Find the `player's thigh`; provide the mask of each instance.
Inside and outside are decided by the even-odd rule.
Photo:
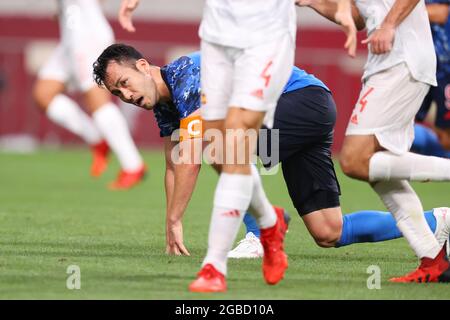
[[[291,199],[299,215],[303,216],[319,210],[338,207],[340,206],[339,200],[340,188],[335,171],[333,162],[331,158],[331,144],[327,144],[312,146],[299,151],[281,162],[283,176]]]
[[[327,208],[315,211],[302,216],[303,221],[308,230],[311,235],[319,245],[326,247],[330,247],[334,246],[336,242],[340,239],[342,232],[342,227],[343,223],[342,212],[340,207],[336,207],[332,208]]]
[[[228,111],[224,126],[225,128],[225,149],[224,160],[225,160],[223,168],[224,172],[233,173],[240,173],[245,174],[250,173],[250,167],[248,166],[252,161],[253,157],[256,157],[256,147],[258,139],[258,133],[262,123],[265,113],[261,111],[257,111],[240,108],[230,107]]]
[[[37,79],[34,85],[33,92],[33,98],[35,102],[39,108],[45,111],[48,107],[55,96],[64,92],[65,90],[65,84],[61,81],[50,79]]]
[[[282,94],[277,103],[273,125],[273,129],[278,130],[278,141],[271,141],[274,139],[269,139],[274,145],[270,146],[272,150],[279,150],[280,161],[282,161],[299,150],[312,147],[319,145],[327,146],[331,146],[333,138],[334,127],[336,120],[336,106],[330,92],[321,87],[315,86],[311,86]]]
[[[223,133],[224,120],[207,121],[203,119],[202,121],[203,137],[203,145],[202,147],[203,151],[202,153],[204,161],[208,164],[211,164],[217,172],[221,172],[222,168],[224,153],[224,131]]]
[[[230,48],[210,43],[206,41],[201,41],[201,103],[201,117],[206,121],[210,121],[214,125],[213,121],[220,120],[225,120],[232,88],[233,70],[233,62],[229,54]]]
[[[273,113],[278,100],[292,72],[295,48],[291,37],[287,34],[279,38],[262,44],[257,46],[243,49],[235,53],[234,58],[234,65],[232,95],[230,101],[230,106],[243,108],[255,111],[269,112],[269,116],[273,116]]]
[[[51,101],[57,94],[61,93],[66,89],[65,85],[70,79],[70,72],[67,59],[66,58],[66,52],[64,46],[60,43],[53,51],[49,58],[40,69],[33,89],[33,98],[40,108],[45,109],[47,108]]]
[[[260,130],[259,134],[258,149],[258,155],[266,168],[270,168],[286,159],[300,150],[319,144],[327,143],[331,146],[333,138],[334,127],[336,120],[336,106],[334,101],[330,92],[323,88],[318,86],[310,86],[282,94],[277,103],[273,124],[273,126],[270,130],[265,124],[264,130]]]
[[[375,135],[346,135],[343,142],[339,157],[340,164],[344,172],[348,172],[353,170],[357,167],[368,167],[369,162],[371,158],[375,152],[383,150],[378,141]]]

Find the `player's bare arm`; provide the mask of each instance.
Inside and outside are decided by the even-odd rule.
[[[300,6],[308,6],[324,17],[333,22],[339,24],[336,20],[335,17],[337,9],[337,3],[333,1],[327,0],[299,0],[295,3]],[[351,3],[352,16],[358,31],[362,30],[366,27],[364,19],[357,8],[353,0]]]
[[[427,4],[426,6],[430,22],[443,25],[447,22],[449,14],[449,5],[445,4],[438,3],[435,3],[431,4]]]
[[[351,56],[355,56],[356,48],[356,31],[365,29],[365,22],[355,5],[354,1],[348,1],[346,0],[337,2],[333,0],[299,0],[295,3],[300,6],[308,6],[329,20],[338,24],[342,25],[347,36],[346,42],[344,46],[348,51]]]
[[[118,18],[119,22],[124,29],[130,32],[135,32],[135,28],[132,22],[132,15],[134,10],[136,9],[139,4],[139,0],[122,0],[118,15]]]
[[[394,42],[395,35],[395,31],[398,26],[411,12],[415,7],[420,0],[396,0],[396,1],[381,24],[374,32],[372,32],[368,38],[362,41],[363,44],[369,44],[370,51],[374,54],[385,54],[391,50]]]
[[[356,26],[352,14],[352,9],[351,0],[332,0],[337,2],[337,11],[335,15],[335,20],[342,26],[347,37],[346,41],[343,47],[348,50],[348,54],[352,57],[355,57],[356,53],[357,40],[356,36],[357,32]]]
[[[165,179],[167,211],[166,214],[166,253],[177,255],[190,255],[189,251],[185,247],[183,241],[182,218],[193,193],[200,168],[199,162],[186,161],[186,163],[181,163],[175,162],[173,158],[174,148],[181,147],[177,141],[171,141],[171,137],[166,137],[164,141],[166,162],[166,170]],[[195,150],[194,143],[201,147],[201,139],[192,139],[181,142],[182,148],[188,152]]]

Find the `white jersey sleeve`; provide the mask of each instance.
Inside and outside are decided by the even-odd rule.
[[[387,69],[402,62],[405,62],[415,80],[436,86],[436,58],[428,16],[424,0],[420,0],[416,7],[413,10],[396,29],[394,42],[392,50],[388,53],[380,55],[372,54],[369,49],[368,59],[365,68],[363,80],[374,74]],[[396,0],[356,0],[356,4],[366,23],[367,30],[369,35],[380,26],[386,16]]]
[[[202,20],[199,31],[199,35],[201,39],[215,44],[238,48],[245,48],[255,46],[280,37],[287,33],[291,35],[295,44],[296,28],[296,13],[294,0],[206,0],[204,8]]]

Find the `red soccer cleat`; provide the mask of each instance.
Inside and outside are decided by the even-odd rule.
[[[225,276],[221,273],[211,264],[206,264],[200,271],[197,275],[197,279],[191,283],[189,287],[189,291],[194,292],[205,292],[203,293],[212,292],[225,292],[227,289],[225,278]]]
[[[261,229],[261,239],[260,239],[264,249],[263,264],[262,268],[264,277],[268,284],[273,285],[279,282],[284,277],[284,273],[288,266],[287,256],[284,251],[283,243],[285,234],[287,230],[287,225],[284,218],[284,208],[274,207],[277,217],[277,223],[272,227],[264,229]]]
[[[404,276],[392,278],[388,281],[398,283],[406,283],[413,282],[417,283],[440,282],[450,282],[450,265],[447,257],[446,250],[446,246],[445,244],[439,253],[434,259],[426,258],[422,258],[420,266],[414,271]]]
[[[92,165],[91,166],[91,176],[94,177],[98,177],[103,174],[103,173],[106,169],[108,164],[108,157],[110,150],[108,144],[105,142],[107,141],[103,141],[99,143],[91,146],[92,153],[93,157]]]
[[[129,172],[122,170],[119,173],[117,180],[110,183],[108,187],[111,190],[126,190],[131,188],[142,181],[144,179],[146,172],[146,168],[144,164],[140,169],[134,172]]]

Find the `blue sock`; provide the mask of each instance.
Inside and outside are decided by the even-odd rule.
[[[395,220],[391,213],[378,211],[361,211],[349,214],[343,216],[343,225],[341,238],[336,245],[336,247],[340,247],[356,243],[385,241],[402,237],[401,231],[397,228]],[[424,212],[425,218],[432,232],[434,232],[436,228],[436,221],[432,210]]]
[[[440,143],[436,135],[433,130],[422,125],[416,124],[415,123],[414,128],[415,139],[411,148],[411,151],[421,154],[430,156],[434,156],[446,158],[450,158],[450,152],[444,149]]]
[[[255,218],[250,214],[247,212],[244,217],[243,221],[246,227],[246,233],[252,232],[255,236],[259,238],[260,236],[260,230]]]

